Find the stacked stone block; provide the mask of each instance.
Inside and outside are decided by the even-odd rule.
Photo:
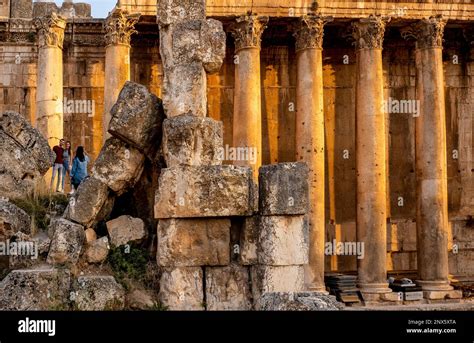
[[[245,223],[243,236],[244,240],[242,258],[248,263],[253,264],[251,273],[253,294],[256,305],[263,294],[279,292],[300,292],[304,290],[304,265],[308,263],[308,225],[306,216],[308,204],[308,188],[307,184],[308,170],[306,163],[284,163],[260,167],[259,178],[259,219],[249,218]]]

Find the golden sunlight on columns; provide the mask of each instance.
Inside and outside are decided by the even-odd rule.
[[[65,19],[59,16],[55,12],[47,16],[35,18],[34,23],[38,33],[38,55],[36,105],[36,125],[38,129],[48,141],[51,147],[59,143],[59,139],[63,138],[63,50],[64,32],[66,25]]]
[[[305,16],[300,19],[295,31],[297,59],[297,78],[296,93],[297,101],[296,124],[296,161],[302,161],[307,163],[310,171],[309,181],[309,263],[305,268],[305,283],[308,290],[315,291],[325,291],[324,274],[325,218],[325,147],[322,63],[322,50],[324,19],[319,16]]]
[[[363,293],[387,293],[392,291],[388,288],[387,277],[386,250],[387,204],[386,165],[386,123],[383,108],[383,81],[382,48],[386,22],[381,16],[371,16],[353,24],[353,36],[355,40],[357,56],[356,111],[356,159],[357,181],[357,240],[364,244],[365,257],[358,260],[358,285]]]
[[[247,15],[238,17],[232,29],[232,33],[235,40],[235,47],[236,51],[234,56],[235,68],[234,106],[233,127],[233,144],[235,148],[248,148],[252,153],[248,155],[256,154],[256,156],[251,156],[245,161],[234,161],[234,165],[249,166],[252,168],[255,181],[258,181],[258,170],[262,163],[262,142],[261,91],[260,58],[261,37],[268,21],[268,17],[259,17],[255,15]]]
[[[106,33],[105,37],[106,43],[104,98],[103,130],[104,130],[103,138],[104,140],[110,137],[107,131],[111,116],[110,111],[117,100],[120,92],[126,82],[130,80],[130,43],[132,34],[135,33],[134,26],[138,21],[139,15],[129,15],[128,12],[123,11],[119,8],[115,8],[106,20],[105,25],[105,29]]]
[[[423,20],[403,32],[405,37],[414,37],[416,41],[417,95],[420,102],[420,115],[416,119],[416,165],[417,187],[417,262],[419,277],[419,283],[425,291],[448,291],[452,289],[448,280],[448,205],[447,182],[446,121],[442,49],[443,34],[446,23],[441,17],[433,17]]]

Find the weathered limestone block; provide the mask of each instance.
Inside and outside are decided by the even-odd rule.
[[[127,82],[121,91],[117,101],[111,110],[112,118],[109,125],[108,132],[115,137],[128,143],[142,152],[147,153],[155,147],[160,146],[161,134],[161,128],[164,115],[162,104],[160,99],[153,94],[151,94],[145,86],[132,82]]]
[[[158,1],[157,6],[157,19],[159,24],[164,26],[190,20],[202,20],[206,19],[206,0],[164,0],[162,1]]]
[[[198,166],[201,165],[222,165],[222,160],[220,154],[223,144],[223,124],[210,118],[191,116],[178,116],[164,120],[163,139],[163,152],[167,167],[172,167],[181,164]]]
[[[160,288],[159,297],[161,304],[174,311],[204,310],[203,275],[202,267],[179,267],[177,268],[164,270],[160,282]]]
[[[9,111],[0,114],[0,196],[9,197],[21,197],[33,191],[35,180],[39,180],[48,170],[52,166],[54,159],[54,154],[51,150],[46,139],[41,135],[39,131],[32,127],[24,117],[15,112]]]
[[[89,177],[82,183],[74,195],[70,200],[69,204],[65,212],[65,218],[83,225],[86,227],[92,227],[96,222],[102,209],[107,203],[109,199],[109,189],[107,185],[94,177]]]
[[[262,215],[299,215],[307,213],[308,205],[308,178],[309,172],[306,163],[300,162],[294,163],[285,163],[262,166],[259,171],[259,201],[260,211]]]
[[[47,266],[42,266],[37,268],[31,269],[16,270],[7,275],[0,283],[0,310],[29,311],[52,310],[67,303],[70,291],[70,272],[66,269],[58,269]]]
[[[85,239],[86,243],[89,243],[96,240],[97,239],[97,235],[94,229],[90,228],[89,228],[85,230]]]
[[[336,300],[336,297],[316,292],[276,292],[274,293],[266,293],[262,295],[255,305],[256,309],[262,311],[333,311],[342,310],[344,306]]]
[[[116,310],[120,310],[124,308],[125,302],[125,292],[122,286],[118,283],[116,281],[113,276],[105,275],[86,275],[84,276],[79,276],[74,284],[73,289],[74,292],[72,298],[74,304],[79,311],[93,311]]]
[[[105,184],[112,190],[119,195],[135,185],[141,174],[143,172],[145,157],[140,151],[115,138],[109,138],[106,142],[99,155],[92,170],[93,177]]]
[[[308,226],[304,216],[301,215],[297,216],[260,216],[260,225],[258,247],[258,264],[275,266],[296,265],[300,265],[307,264],[309,256],[308,233]]]
[[[21,232],[27,234],[31,234],[31,219],[29,215],[21,209],[12,203],[4,200],[0,199],[0,239],[9,239],[10,237],[18,232]]]
[[[19,232],[9,239],[17,244],[17,255],[10,253],[9,260],[9,269],[21,269],[32,268],[39,265],[45,264],[50,247],[51,241],[46,232],[40,231],[33,236],[30,236]]]
[[[53,2],[33,2],[33,18],[46,16],[54,12],[58,13],[59,9],[57,5]]]
[[[160,186],[155,196],[155,218],[161,219],[172,218],[209,217],[246,216],[253,213],[252,177],[250,168],[231,166],[180,166],[163,169],[159,182]]]
[[[271,292],[299,292],[304,290],[304,266],[260,266],[252,266],[251,271],[252,289],[254,300],[260,299],[261,294]]]
[[[207,113],[207,83],[205,71],[200,61],[195,61],[182,65],[171,65],[164,70],[163,89],[162,94],[165,113],[168,118],[181,115],[193,115],[201,117],[206,117]]]
[[[258,263],[258,258],[257,251],[258,247],[259,227],[259,223],[260,221],[258,216],[254,216],[252,217],[248,217],[244,219],[240,240],[240,263],[243,265],[254,265]]]
[[[139,310],[149,310],[156,306],[156,302],[153,295],[149,290],[136,289],[126,295],[126,300],[127,304],[130,309]]]
[[[108,237],[102,237],[91,242],[86,245],[85,255],[88,263],[100,263],[104,262],[107,258],[110,249]]]
[[[226,52],[226,35],[221,22],[213,19],[207,19],[201,27],[200,48],[199,52],[201,60],[207,73],[216,73],[221,69]]]
[[[47,260],[48,263],[53,264],[77,263],[82,250],[85,238],[84,228],[80,225],[61,218],[54,222],[55,228]]]
[[[157,260],[158,266],[171,266],[175,267],[190,266],[219,266],[228,265],[230,261],[230,228],[231,224],[229,219],[165,219],[159,221],[158,228],[158,239]]]
[[[228,310],[239,310],[244,311],[252,309],[251,294],[250,287],[249,272],[248,268],[233,264],[225,267],[214,267],[206,268],[206,300],[207,310],[219,311]]]
[[[107,228],[110,238],[110,242],[112,246],[116,247],[130,243],[140,242],[144,239],[146,235],[145,226],[143,220],[139,218],[134,218],[128,215],[124,215],[117,218],[106,223]]]

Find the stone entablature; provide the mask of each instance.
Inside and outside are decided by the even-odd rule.
[[[207,0],[207,15],[213,17],[220,17],[246,13],[250,11],[263,16],[276,17],[297,17],[318,12],[325,16],[334,16],[334,18],[363,18],[375,13],[385,16],[399,17],[405,19],[421,19],[431,16],[435,13],[443,16],[449,20],[471,20],[474,16],[474,3],[470,0],[440,0],[435,3],[427,0],[385,1],[370,2],[350,0],[343,1],[321,0],[317,2],[310,0],[301,1],[297,0]],[[137,1],[127,0],[120,0],[119,4],[122,8],[131,12],[139,12],[143,15],[156,15],[156,8],[152,1],[148,0]]]

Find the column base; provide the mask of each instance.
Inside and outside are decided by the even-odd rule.
[[[390,293],[393,291],[388,287],[388,283],[360,283],[357,285],[361,293],[375,294],[379,294]]]
[[[453,287],[451,287],[449,281],[431,281],[417,280],[415,281],[417,285],[421,286],[422,290],[425,291],[449,291],[453,290]]]

